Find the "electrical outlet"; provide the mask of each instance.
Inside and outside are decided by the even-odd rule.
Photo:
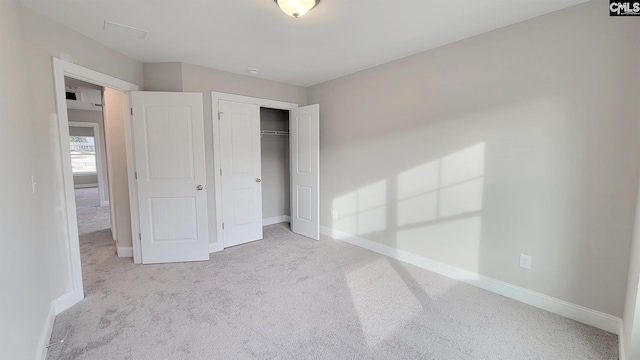
[[[522,254],[520,254],[520,267],[531,270],[532,258],[530,255]]]

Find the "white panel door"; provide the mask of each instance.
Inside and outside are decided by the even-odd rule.
[[[221,173],[223,238],[224,248],[263,239],[262,222],[261,152],[260,139],[260,109],[258,105],[219,100]]]
[[[200,261],[209,259],[209,246],[206,189],[203,110],[202,95],[198,93],[132,92],[132,101],[135,157],[137,180],[142,258],[143,264],[171,262]]]
[[[293,232],[315,239],[319,241],[319,104],[293,109],[290,114],[291,181],[291,228]]]

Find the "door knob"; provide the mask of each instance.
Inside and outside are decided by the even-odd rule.
[[[256,182],[259,182],[257,183],[261,182],[261,179],[260,178],[256,178]]]
[[[198,185],[196,188],[196,190],[200,191],[204,189],[204,186],[202,185]]]

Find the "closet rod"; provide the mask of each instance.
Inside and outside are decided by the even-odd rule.
[[[264,135],[269,135],[284,136],[288,136],[290,132],[286,131],[280,131],[266,130],[262,130],[261,132],[261,136]]]

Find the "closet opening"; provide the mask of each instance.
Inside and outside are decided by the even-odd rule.
[[[214,192],[216,232],[216,242],[210,246],[210,252],[221,251],[225,248],[263,239],[263,226],[289,222],[289,227],[283,229],[312,239],[319,240],[319,132],[319,104],[301,106],[297,104],[230,94],[212,92],[212,111],[214,115],[213,128]]]
[[[262,167],[262,206],[263,226],[290,222],[291,207],[290,202],[290,182],[291,178],[290,167],[289,136],[289,111],[271,108],[261,107],[260,112],[261,163]]]

